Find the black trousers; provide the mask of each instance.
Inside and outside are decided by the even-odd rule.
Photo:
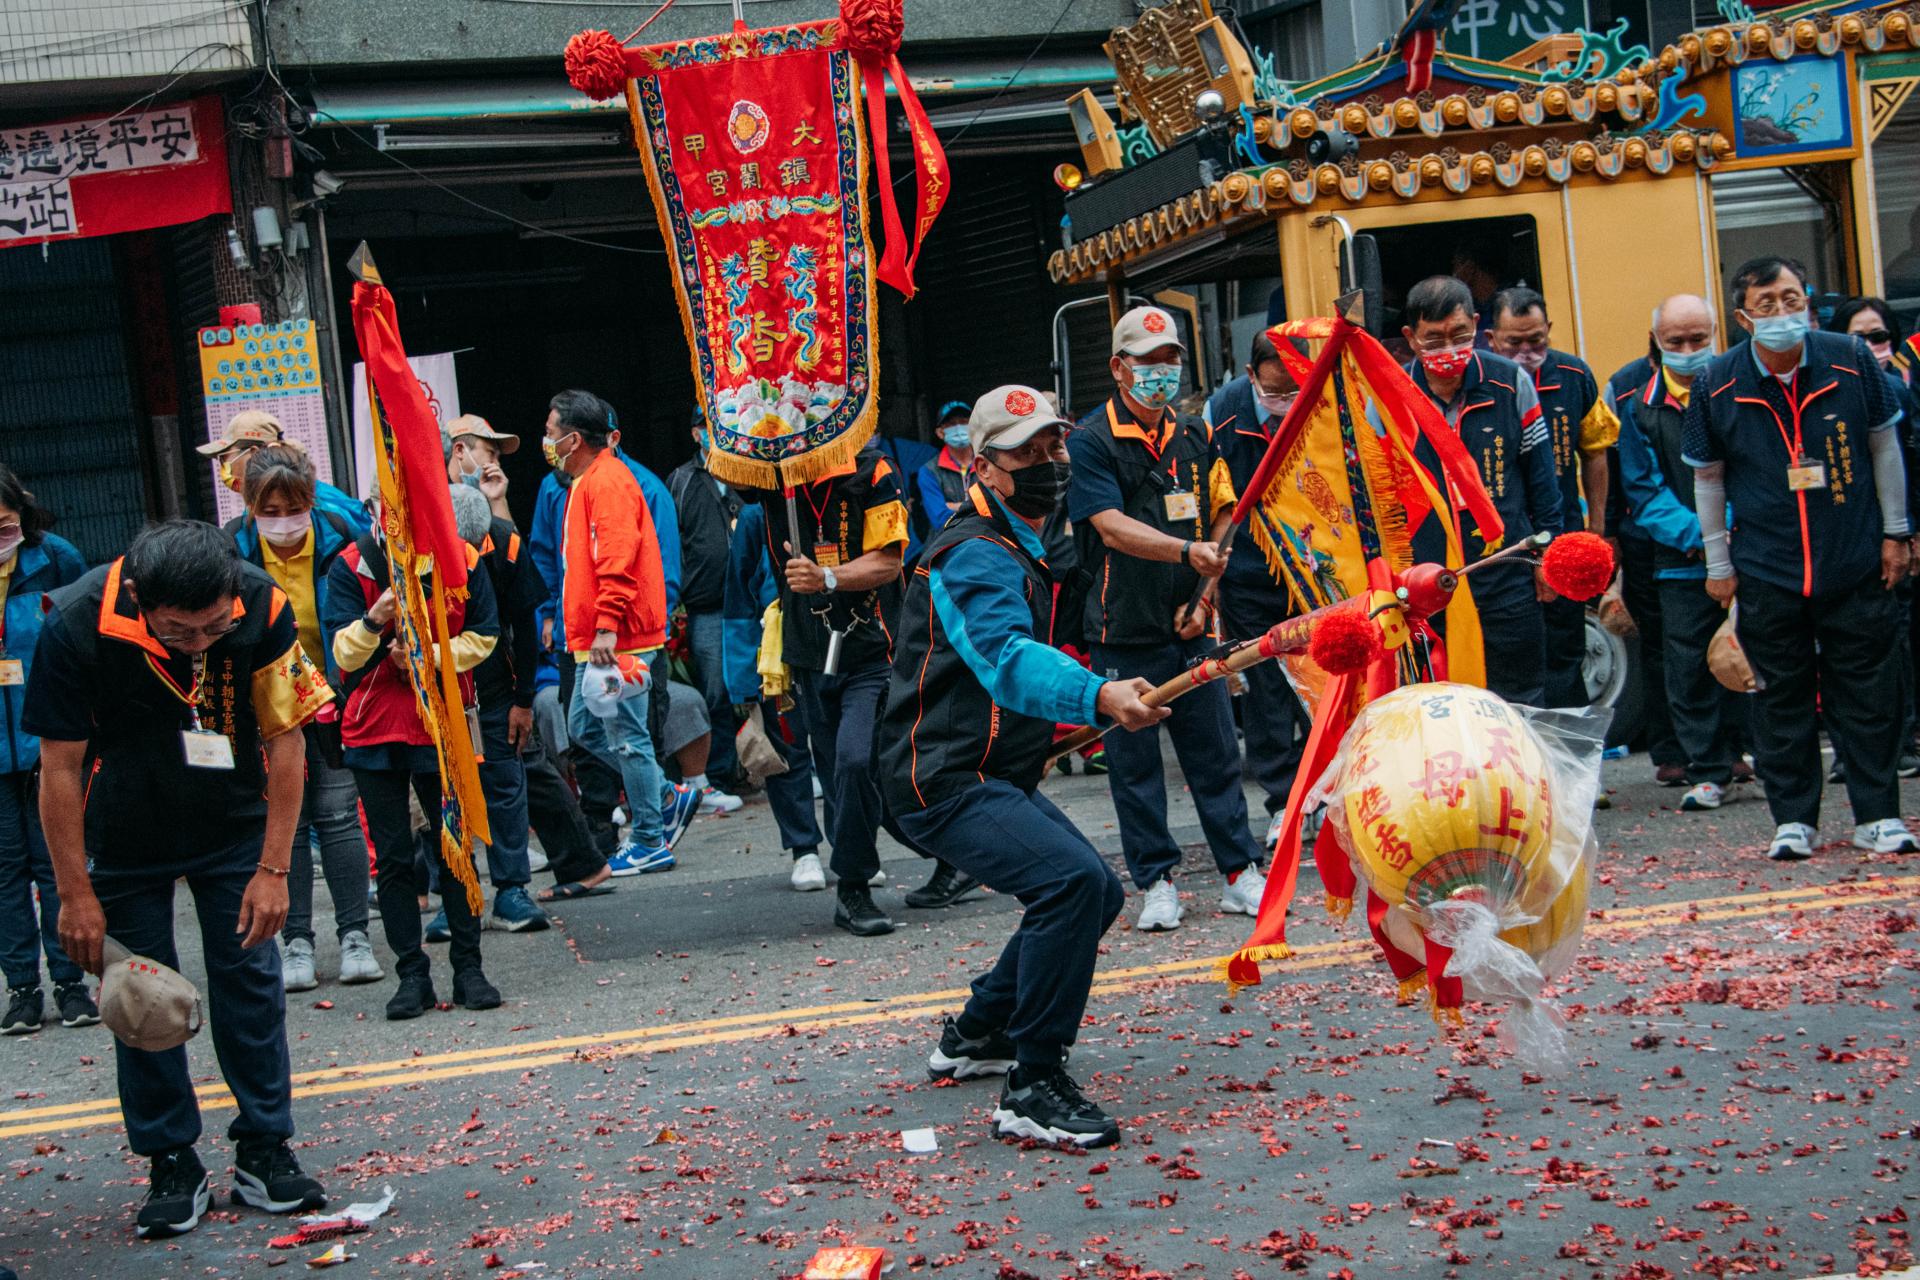
[[[1882,586],[1877,572],[1849,589],[1809,598],[1744,575],[1738,585],[1737,634],[1761,687],[1756,694],[1755,757],[1774,822],[1817,825],[1823,783],[1815,707],[1831,727],[1856,824],[1900,816],[1896,760],[1905,712],[1899,701],[1898,657],[1894,645],[1896,596]]]
[[[1545,656],[1544,705],[1550,707],[1584,708],[1590,705],[1583,667],[1586,654],[1586,605],[1579,601],[1557,599],[1542,605],[1545,636]]]
[[[897,841],[924,856],[929,856],[885,810],[877,779],[875,743],[878,713],[892,669],[882,660],[871,664],[837,676],[804,670],[795,671],[795,694],[804,716],[816,768],[823,781],[827,835],[832,846],[831,869],[844,888],[866,885],[880,868],[876,836],[883,825]]]
[[[1687,763],[1676,736],[1665,697],[1663,617],[1655,571],[1653,543],[1641,538],[1624,538],[1620,541],[1623,576],[1622,581],[1623,602],[1635,623],[1640,639],[1640,666],[1644,691],[1644,731],[1648,753],[1655,767]]]
[[[576,745],[569,748],[568,755],[578,789],[577,803],[594,846],[603,862],[617,851],[619,844],[618,830],[612,820],[612,812],[620,803],[623,784],[619,774],[596,755]],[[560,678],[559,692],[562,709],[571,707],[576,665],[570,653],[562,651],[555,656]],[[649,713],[650,731],[654,717],[650,691]]]
[[[1242,706],[1241,726],[1245,745],[1245,770],[1263,790],[1269,816],[1284,809],[1302,758],[1310,723],[1279,662],[1262,662],[1242,673],[1248,687]],[[1220,593],[1221,624],[1228,640],[1254,639],[1288,615],[1287,606],[1234,590],[1223,584]]]
[[[1726,611],[1707,594],[1702,580],[1662,580],[1658,585],[1663,630],[1664,690],[1674,732],[1684,756],[1688,783],[1710,782],[1725,787],[1730,781],[1740,735],[1736,734],[1727,690],[1715,679],[1708,666],[1708,648],[1713,635],[1726,620]]]
[[[428,892],[427,878],[416,870],[408,793],[410,786],[430,824],[438,824],[442,810],[439,774],[354,768],[354,774],[376,853],[378,898],[384,930],[400,979],[430,976],[430,963],[422,945],[422,925],[418,899]],[[480,968],[480,921],[470,908],[464,889],[445,862],[438,830],[430,827],[425,844],[447,891],[441,896],[451,934],[449,959],[455,974]]]
[[[543,747],[530,742],[523,752],[529,820],[549,859],[549,869],[558,884],[577,882],[597,874],[606,863],[605,854],[601,853],[573,792]]]
[[[1544,614],[1540,602],[1529,597],[1498,601],[1491,606],[1481,606],[1479,611],[1484,643],[1487,688],[1509,702],[1534,707],[1546,706],[1546,636]]]

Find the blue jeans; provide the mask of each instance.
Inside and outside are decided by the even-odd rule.
[[[478,770],[486,803],[492,840],[487,849],[488,870],[494,889],[529,886],[531,878],[527,773],[522,758],[508,740],[509,705],[480,708],[483,760]]]
[[[1163,723],[1198,810],[1200,822],[1219,871],[1231,874],[1257,861],[1242,784],[1242,763],[1232,721],[1230,698],[1224,680],[1201,686],[1171,704],[1171,716]],[[1161,750],[1161,727],[1157,725],[1137,731],[1116,729],[1106,736],[1110,786],[1129,874],[1142,891],[1174,872],[1182,855],[1168,828],[1166,790]],[[1176,677],[1211,646],[1204,637],[1157,646],[1095,646],[1091,656],[1093,670],[1109,679],[1144,678],[1156,686]]]
[[[586,701],[584,680],[575,679],[567,729],[573,745],[593,755],[621,775],[626,795],[626,805],[631,823],[629,841],[641,849],[657,848],[665,842],[660,805],[665,784],[649,729],[649,697],[629,698],[618,703],[615,717],[610,722],[594,714]]]
[[[38,988],[40,984],[40,955],[44,949],[49,974],[56,985],[74,984],[83,980],[82,971],[66,955],[58,942],[59,899],[33,796],[31,770],[0,775],[0,965],[9,988]],[[34,897],[37,887],[39,899],[37,916]]]
[[[991,778],[927,809],[899,816],[902,829],[933,854],[981,880],[998,893],[1014,895],[1025,909],[1018,926],[993,968],[974,981],[966,1012],[985,1025],[1006,1029],[1022,1065],[1057,1066],[1061,1049],[1075,1040],[1087,1003],[1101,938],[1123,907],[1125,893],[1118,877],[1065,815],[1039,791],[1023,792],[1007,782]]]
[[[280,952],[271,942],[247,949],[236,930],[243,896],[262,855],[262,831],[256,829],[233,846],[176,862],[134,861],[92,866],[90,879],[105,916],[107,933],[130,951],[178,969],[174,932],[174,882],[183,877],[194,897],[206,973],[206,1018],[215,1053],[239,1112],[227,1131],[231,1140],[283,1140],[292,1137],[291,1087]],[[118,1092],[132,1152],[145,1158],[195,1143],[203,1131],[185,1045],[161,1053],[136,1050],[115,1039]]]
[[[763,726],[777,752],[789,767],[784,773],[767,777],[764,783],[770,807],[775,818],[783,847],[796,858],[817,853],[823,836],[817,820],[813,790],[814,775],[809,724],[800,705],[783,714],[764,702],[762,706]]]
[[[337,938],[354,931],[367,932],[369,920],[368,893],[370,882],[368,848],[359,824],[356,788],[351,770],[330,768],[317,749],[310,744],[307,751],[307,777],[300,823],[294,834],[288,886],[290,907],[281,937],[286,941],[301,939],[313,942],[313,837],[318,834],[321,866],[333,903]]]
[[[723,664],[723,615],[718,612],[688,612],[688,635],[698,684],[708,710],[712,736],[707,773],[715,778],[727,778],[739,772],[734,736],[739,726],[734,718],[732,702],[725,683]]]

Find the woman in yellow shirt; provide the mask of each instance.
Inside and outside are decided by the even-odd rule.
[[[352,774],[338,760],[337,701],[321,713],[331,722],[307,726],[307,781],[300,825],[295,834],[289,886],[289,910],[282,936],[284,985],[290,993],[316,988],[313,918],[313,838],[319,838],[321,868],[332,896],[341,955],[340,980],[348,984],[380,981],[385,975],[373,954],[369,937],[369,858],[357,811],[357,795]],[[338,677],[322,640],[320,620],[328,569],[356,535],[341,516],[315,507],[316,475],[310,457],[296,444],[280,444],[258,448],[249,459],[242,484],[248,512],[229,526],[244,557],[265,570],[287,596],[296,616],[302,648],[338,688]]]

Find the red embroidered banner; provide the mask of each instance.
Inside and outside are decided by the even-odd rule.
[[[763,489],[813,481],[844,467],[872,434],[876,418],[877,362],[873,281],[881,278],[911,296],[917,246],[947,197],[946,161],[897,61],[898,17],[864,3],[853,19],[804,23],[629,49],[604,32],[585,32],[568,44],[567,69],[573,85],[596,98],[624,87],[657,214],[665,234],[711,444],[709,466],[723,480]],[[914,138],[919,214],[912,237],[902,231],[882,145],[877,183],[887,236],[887,255],[876,266],[868,210],[869,126],[884,127],[884,80],[890,73],[899,87]]]
[[[232,210],[224,122],[218,97],[210,96],[130,114],[0,128],[0,248],[119,233],[188,222]]]

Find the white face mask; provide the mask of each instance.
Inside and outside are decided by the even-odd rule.
[[[288,516],[257,516],[256,522],[261,534],[267,541],[280,545],[292,543],[304,537],[312,527],[311,511]]]

